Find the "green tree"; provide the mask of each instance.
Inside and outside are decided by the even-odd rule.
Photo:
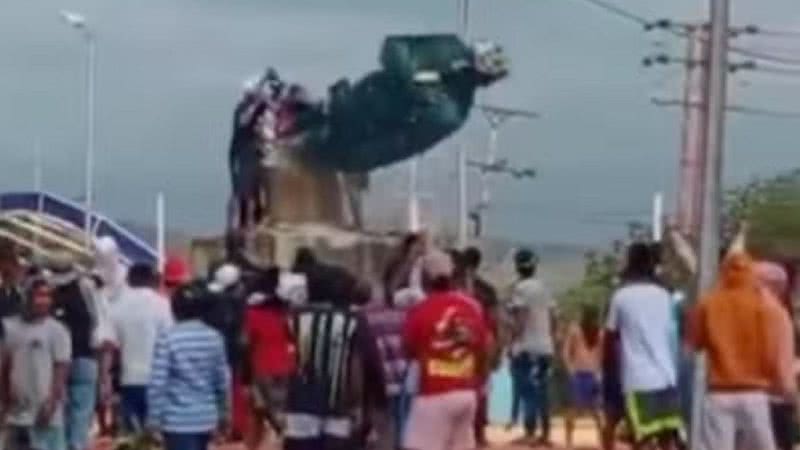
[[[569,319],[576,318],[583,305],[593,305],[604,310],[615,286],[619,263],[618,254],[612,250],[605,252],[588,252],[585,256],[585,266],[583,276],[579,282],[565,291],[562,295],[560,301],[562,316]]]
[[[795,259],[800,256],[800,170],[795,170],[769,179],[758,179],[728,192],[726,199],[725,215],[726,231],[729,235],[737,224],[745,221],[749,224],[748,246],[753,252],[761,256],[785,259]]]

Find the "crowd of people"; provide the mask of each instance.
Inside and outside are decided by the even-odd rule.
[[[631,244],[618,285],[606,308],[585,304],[573,321],[561,318],[555,298],[537,273],[538,256],[524,248],[515,253],[516,280],[500,290],[481,276],[482,255],[478,248],[439,250],[424,233],[405,238],[376,284],[318,257],[309,249],[299,249],[292,267],[257,267],[230,260],[215,265],[206,277],[194,278],[187,264],[174,258],[162,270],[140,262],[125,267],[113,239],[99,239],[92,264],[60,252],[36,264],[24,264],[11,245],[0,245],[0,312],[3,345],[0,395],[5,449],[88,450],[95,427],[101,435],[120,435],[120,446],[158,441],[166,450],[206,450],[213,441],[239,441],[254,450],[267,443],[289,450],[357,450],[366,448],[416,450],[470,450],[487,445],[488,407],[493,373],[506,363],[511,377],[512,395],[509,428],[522,419],[522,435],[517,444],[551,447],[554,373],[566,372],[565,441],[571,448],[576,420],[583,415],[594,420],[603,450],[612,450],[620,437],[638,448],[679,449],[685,445],[688,404],[685,367],[694,351],[706,352],[708,364],[708,386],[694,438],[707,450],[768,450],[793,448],[797,392],[794,335],[790,312],[791,282],[784,267],[770,263],[754,263],[744,250],[733,248],[724,259],[718,285],[691,308],[685,308],[659,278],[659,252],[651,244]]]

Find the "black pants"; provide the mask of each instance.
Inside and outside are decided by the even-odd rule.
[[[794,405],[790,403],[770,403],[770,410],[776,444],[779,450],[791,450],[796,439],[797,425],[795,421],[795,414]]]

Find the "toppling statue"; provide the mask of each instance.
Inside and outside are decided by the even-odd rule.
[[[508,64],[501,47],[490,43],[478,43],[471,47],[452,34],[391,37],[385,40],[380,56],[381,68],[370,73],[353,85],[345,78],[331,86],[326,101],[312,101],[301,85],[284,83],[273,69],[269,69],[262,79],[247,90],[236,109],[234,131],[230,149],[230,161],[233,190],[239,212],[239,227],[246,227],[269,216],[270,181],[275,168],[289,160],[317,169],[348,174],[360,174],[404,160],[427,151],[455,132],[466,122],[478,88],[488,86],[508,75]]]

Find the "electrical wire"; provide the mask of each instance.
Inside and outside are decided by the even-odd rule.
[[[733,105],[728,105],[725,110],[737,113],[754,116],[759,116],[784,119],[800,119],[800,112],[782,111],[771,110],[767,109],[747,106]],[[662,107],[687,106],[687,103],[681,100],[673,99],[666,99],[652,98],[651,101],[654,105]],[[697,108],[702,107],[702,104],[694,102],[688,104],[688,106]]]
[[[756,28],[757,30],[754,34],[758,36],[781,38],[800,39],[800,31],[794,30],[777,30]]]
[[[777,75],[796,77],[800,77],[800,69],[787,68],[779,67],[774,67],[759,65],[757,65],[754,71],[759,72]]]
[[[772,118],[791,119],[800,119],[800,112],[775,111],[766,109],[743,106],[738,106],[734,105],[729,108],[731,111],[748,115],[768,117]]]
[[[657,23],[649,20],[641,16],[626,9],[603,0],[580,0],[584,2],[591,4],[612,14],[646,28],[650,27]],[[756,59],[780,64],[791,65],[800,65],[800,58],[790,57],[770,54],[733,45],[729,45],[730,52]],[[679,37],[688,38],[689,36],[686,25],[680,24],[674,24],[681,28],[680,30],[668,27],[664,29]],[[762,32],[775,36],[780,35],[796,35],[800,38],[800,32],[788,31],[758,30]]]
[[[788,57],[764,53],[756,50],[753,50],[736,46],[729,46],[729,51],[745,56],[756,59],[786,65],[800,65],[800,58]]]
[[[643,26],[647,26],[651,24],[651,22],[643,17],[638,15],[623,8],[602,0],[582,0],[617,16],[636,23]]]

